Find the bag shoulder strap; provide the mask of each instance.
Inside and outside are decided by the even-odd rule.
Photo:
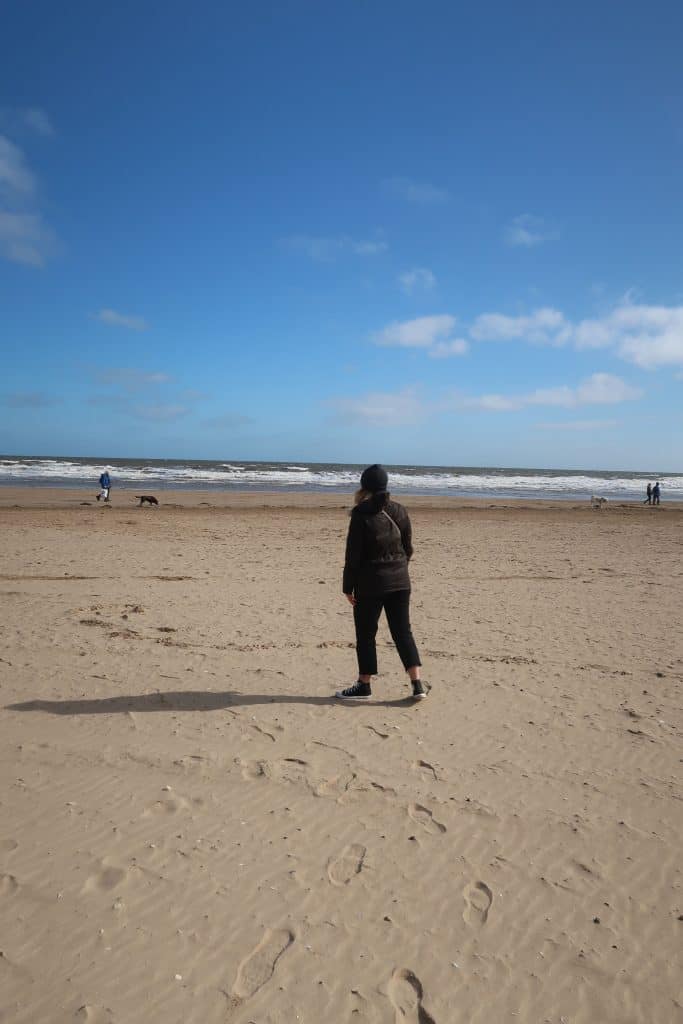
[[[393,518],[384,508],[381,511],[397,530],[400,536],[401,535],[401,531],[399,526]]]

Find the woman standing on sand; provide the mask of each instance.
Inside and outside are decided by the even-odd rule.
[[[411,682],[413,699],[421,700],[427,695],[420,678],[420,659],[411,629],[409,613],[410,585],[408,562],[413,553],[410,520],[403,506],[391,500],[388,491],[388,474],[382,466],[376,464],[365,469],[360,478],[360,488],[356,493],[348,532],[342,592],[353,607],[359,672],[358,681],[352,686],[336,692],[335,697],[347,699],[368,699],[371,695],[371,676],[377,674],[377,664],[375,639],[380,615],[384,608],[392,637]]]

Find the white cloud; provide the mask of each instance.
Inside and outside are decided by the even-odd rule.
[[[429,356],[433,358],[447,358],[451,356],[458,356],[465,355],[469,350],[469,344],[466,339],[459,338],[451,340],[436,342],[428,351]]]
[[[376,345],[384,347],[417,348],[426,350],[431,357],[443,359],[453,356],[462,356],[469,351],[469,343],[465,338],[451,338],[457,320],[451,315],[444,314],[417,318],[401,322],[397,321],[388,325],[372,337]]]
[[[384,328],[373,337],[376,345],[387,346],[429,348],[439,341],[445,341],[454,328],[456,321],[452,315],[432,315],[401,322],[393,322]]]
[[[492,411],[515,411],[534,406],[573,408],[589,405],[608,405],[640,399],[643,391],[630,385],[619,377],[605,373],[596,373],[584,380],[575,388],[564,385],[551,388],[536,389],[528,393],[513,395],[491,394],[460,398],[455,401],[460,407]]]
[[[558,346],[570,344],[578,349],[611,348],[618,357],[645,369],[667,366],[683,366],[683,306],[652,306],[630,302],[628,295],[616,309],[600,317],[583,319],[574,324],[558,310],[548,307],[538,309],[527,315],[509,316],[498,313],[485,313],[476,317],[469,332],[471,338],[477,341],[498,341],[521,340],[531,343]]]
[[[47,258],[55,252],[57,247],[55,234],[44,221],[36,203],[36,179],[26,161],[23,151],[5,136],[0,135],[0,257],[13,262],[35,267],[43,266]]]
[[[406,293],[411,294],[417,290],[432,291],[436,285],[436,278],[434,274],[430,269],[422,267],[415,267],[399,275],[399,282]]]
[[[514,247],[522,247],[531,248],[548,241],[558,239],[557,231],[547,226],[543,219],[530,214],[522,214],[513,218],[509,225],[505,228],[504,237],[507,244]]]
[[[382,187],[385,192],[394,198],[421,205],[443,204],[450,199],[449,191],[426,182],[417,182],[405,177],[393,177],[386,179],[382,182]]]
[[[388,250],[388,244],[380,238],[358,240],[346,235],[327,237],[303,235],[297,235],[284,239],[284,244],[290,248],[304,252],[308,257],[317,262],[330,262],[344,254],[363,256],[371,256],[380,254]]]
[[[576,404],[582,405],[589,404],[613,404],[641,398],[643,394],[641,390],[628,384],[617,376],[605,373],[595,373],[587,379],[578,387],[576,394],[577,398]]]
[[[27,108],[22,112],[24,122],[38,134],[45,137],[53,137],[55,134],[55,130],[46,112],[40,108]]]
[[[570,325],[560,311],[547,307],[538,309],[529,315],[512,317],[496,313],[487,313],[479,315],[475,320],[470,332],[473,339],[480,341],[501,341],[522,339],[537,344],[562,345],[570,338]]]
[[[422,416],[424,411],[421,402],[412,388],[395,393],[371,392],[359,397],[332,399],[325,403],[336,411],[336,418],[350,424],[357,422],[378,426],[402,425],[418,421]]]
[[[484,411],[492,411],[496,412],[511,411],[516,411],[523,407],[524,402],[522,396],[505,396],[498,394],[485,394],[487,395],[462,397],[456,399],[456,406],[468,409],[478,409]]]
[[[576,328],[575,336],[577,348],[613,346],[620,357],[645,369],[650,369],[662,366],[683,365],[683,306],[666,307],[630,304],[626,303],[603,318],[581,321]]]
[[[148,325],[144,318],[120,313],[112,309],[105,308],[100,310],[94,317],[101,322],[109,325],[122,327],[133,330],[141,331],[147,329]]]

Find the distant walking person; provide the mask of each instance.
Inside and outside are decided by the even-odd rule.
[[[391,634],[404,667],[412,684],[412,697],[421,701],[427,694],[420,678],[420,659],[411,628],[409,610],[411,585],[408,570],[408,562],[413,553],[411,523],[407,512],[400,504],[390,499],[387,471],[381,466],[376,464],[367,468],[361,476],[348,530],[342,592],[353,607],[359,675],[355,685],[336,692],[335,697],[347,699],[368,699],[371,695],[371,677],[377,673],[376,636],[380,615],[384,608]]]
[[[651,506],[652,500],[652,483],[648,482],[646,490],[646,498],[643,502]]]
[[[652,490],[652,504],[656,505],[660,505],[660,484],[657,480]]]
[[[100,493],[96,496],[98,501],[102,500],[108,503],[111,486],[111,479],[108,471],[105,469],[99,478],[99,482],[101,490]]]

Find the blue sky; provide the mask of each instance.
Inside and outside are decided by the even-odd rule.
[[[0,51],[0,451],[11,453],[683,470],[683,290],[681,173],[683,169],[683,14],[679,3],[482,4],[366,2],[239,5],[214,2],[25,2],[5,11]]]

